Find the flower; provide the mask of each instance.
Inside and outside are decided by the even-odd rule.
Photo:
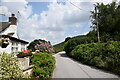
[[[28,50],[23,50],[22,52],[27,53],[31,52]]]
[[[39,44],[38,42],[35,46],[34,44],[34,49],[37,50],[39,50],[39,52],[38,51],[34,51],[37,53],[41,52],[53,53],[54,51],[54,50],[51,44],[50,43],[50,42],[39,41]]]

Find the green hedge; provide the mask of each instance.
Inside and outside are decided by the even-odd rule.
[[[101,68],[109,70],[120,75],[120,42],[115,41],[113,42],[112,40],[111,42],[103,43],[97,43],[83,44],[79,45],[73,50],[72,51],[70,54],[70,56],[71,56],[75,59],[83,63],[95,66]]]
[[[67,54],[68,56],[69,54],[76,46],[80,44],[84,44],[92,42],[91,38],[90,38],[86,36],[80,36],[82,37],[73,38],[69,40],[65,43],[64,49]]]
[[[54,70],[55,66],[55,58],[51,55],[47,53],[37,53],[33,54],[32,64],[33,62],[34,65],[33,70],[32,77],[40,78],[44,79],[42,78],[46,79],[51,78],[53,70]]]

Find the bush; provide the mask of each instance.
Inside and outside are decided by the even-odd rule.
[[[86,63],[97,67],[106,69],[118,74],[120,74],[120,66],[119,68],[120,64],[120,42],[115,41],[113,42],[112,40],[111,42],[103,43],[95,43],[85,44],[79,45],[70,53],[70,57],[71,56],[75,59],[81,61],[82,63]]]
[[[37,53],[33,54],[32,64],[33,62],[34,65],[33,70],[32,77],[41,78],[48,79],[46,78],[51,78],[53,70],[54,70],[55,66],[55,58],[51,55],[47,53]]]
[[[39,50],[41,52],[52,53],[50,54],[54,53],[54,51],[53,47],[49,41],[44,41],[46,40],[37,39],[39,40],[35,40],[29,44],[28,49],[33,50],[31,51]]]
[[[16,58],[13,58],[12,55],[5,53],[0,53],[0,70],[1,68],[0,73],[0,78],[25,78],[25,76],[23,74],[22,70],[20,70],[19,66],[18,66]]]
[[[69,54],[77,45],[82,44],[90,43],[91,41],[91,39],[89,37],[83,36],[82,37],[74,38],[71,39],[66,42],[65,45],[64,49],[67,54],[69,55]]]

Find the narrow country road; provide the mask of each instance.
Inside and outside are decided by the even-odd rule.
[[[56,59],[56,67],[53,74],[53,78],[118,78],[118,76],[110,73],[108,72],[103,71],[99,69],[96,69],[92,67],[85,65],[73,60],[74,59],[72,59],[68,57],[67,56],[64,51],[62,52],[60,52],[54,55]]]

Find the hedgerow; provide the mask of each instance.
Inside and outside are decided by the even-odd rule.
[[[90,37],[85,36],[81,36],[79,37],[73,38],[67,41],[64,46],[64,49],[67,54],[68,56],[69,54],[76,46],[80,44],[85,44],[93,42],[92,41]]]
[[[111,42],[103,43],[97,43],[83,44],[79,45],[73,50],[72,51],[69,55],[73,57],[75,59],[83,63],[95,66],[101,68],[109,70],[120,75],[120,41],[109,41]]]

